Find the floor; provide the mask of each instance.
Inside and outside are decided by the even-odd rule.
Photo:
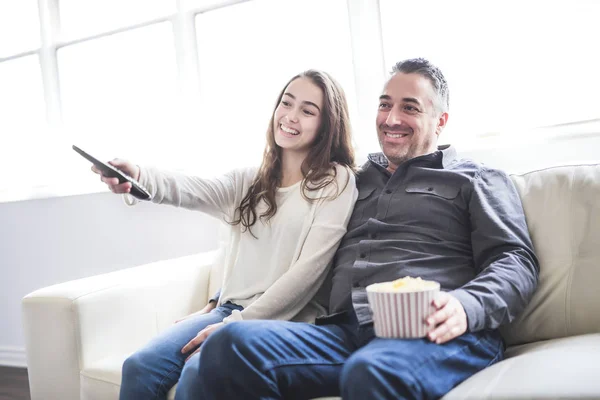
[[[0,400],[30,400],[27,370],[24,368],[0,367]]]

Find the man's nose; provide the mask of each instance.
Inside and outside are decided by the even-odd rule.
[[[388,114],[385,123],[389,126],[402,125],[402,115],[401,111],[397,108],[393,107]]]

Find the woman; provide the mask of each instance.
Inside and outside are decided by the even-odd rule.
[[[223,267],[224,277],[219,298],[211,302],[203,309],[179,321],[125,361],[120,395],[122,399],[164,399],[170,388],[179,381],[175,399],[185,399],[193,392],[199,364],[198,357],[199,346],[209,335],[225,323],[246,319],[275,319],[313,321],[320,307],[312,299],[327,275],[327,267],[345,232],[357,195],[353,170],[354,163],[347,103],[342,88],[325,72],[309,70],[292,78],[280,93],[267,133],[267,144],[260,168],[237,169],[218,179],[201,179],[138,166],[123,160],[115,160],[110,163],[136,179],[152,193],[153,202],[173,205],[201,211],[226,221],[231,227],[231,237]],[[118,184],[116,178],[100,177],[116,193],[129,193],[131,183]]]

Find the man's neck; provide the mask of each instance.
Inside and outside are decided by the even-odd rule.
[[[419,157],[428,155],[433,153],[437,151],[438,149],[436,145],[435,147],[434,147],[428,151],[403,160],[398,164],[396,164],[392,163],[388,158],[388,166],[385,168],[392,174],[397,170],[400,165]]]

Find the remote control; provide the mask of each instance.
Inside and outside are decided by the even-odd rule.
[[[144,200],[150,200],[151,198],[149,191],[136,180],[108,163],[103,162],[95,158],[74,145],[72,145],[73,150],[74,150],[93,164],[97,169],[101,171],[104,176],[118,178],[119,183],[130,182],[132,186],[130,194],[139,199]]]

